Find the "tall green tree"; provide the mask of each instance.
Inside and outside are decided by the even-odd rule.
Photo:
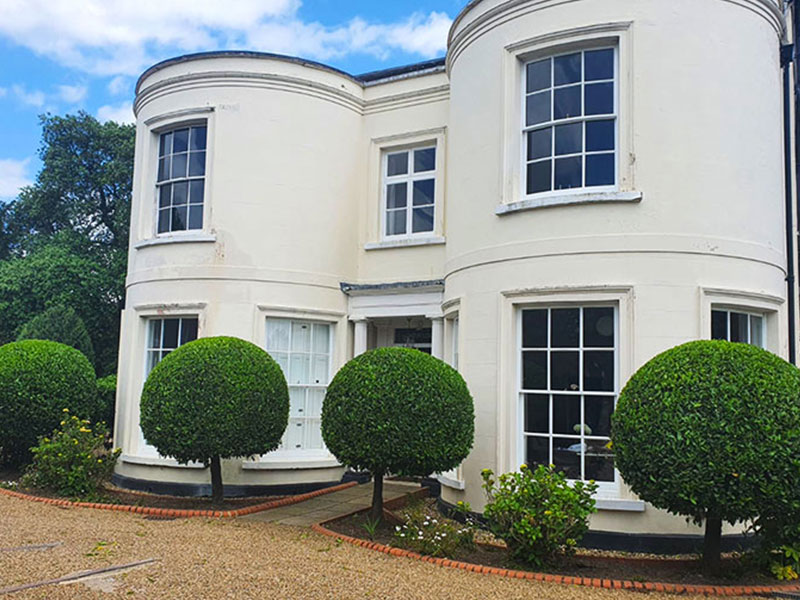
[[[34,184],[23,189],[16,200],[0,208],[0,344],[14,340],[22,325],[51,306],[60,305],[73,308],[86,324],[95,349],[97,371],[101,374],[115,372],[119,333],[119,313],[124,305],[124,294],[135,139],[135,127],[111,122],[101,123],[84,111],[73,116],[41,116],[42,142],[39,153],[43,166]]]

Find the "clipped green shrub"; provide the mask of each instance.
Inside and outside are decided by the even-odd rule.
[[[37,340],[28,340],[6,344],[0,348],[0,462],[13,466],[19,466],[31,460],[29,449],[37,443],[37,438],[53,431],[62,419],[62,409],[67,408],[74,414],[82,418],[91,418],[97,414],[97,397],[94,371],[87,358],[78,350],[57,342]]]
[[[322,409],[322,434],[326,445],[341,463],[356,469],[370,471],[374,479],[372,518],[380,519],[382,515],[382,484],[384,475],[421,476],[454,468],[465,459],[472,447],[474,430],[474,411],[472,398],[463,379],[456,370],[443,362],[417,350],[396,347],[373,350],[356,357],[343,366],[329,386]]]
[[[35,317],[23,325],[17,337],[17,341],[32,339],[53,341],[62,343],[81,351],[86,357],[93,366],[95,359],[94,349],[87,329],[83,321],[72,308],[61,306],[53,306]]]
[[[194,460],[211,467],[213,501],[222,502],[223,494],[220,460],[224,458],[243,457],[267,453],[277,448],[288,422],[289,406],[288,387],[280,367],[266,352],[250,342],[231,337],[202,338],[185,344],[162,359],[151,372],[144,386],[141,401],[141,427],[145,438],[163,455],[172,456],[182,465]]]
[[[753,346],[722,341],[696,341],[679,346],[656,356],[635,373],[622,391],[612,421],[612,439],[617,468],[636,494],[655,506],[706,524],[704,559],[707,571],[713,572],[719,569],[721,525],[723,521],[733,523],[753,519],[762,514],[776,514],[796,504],[800,480],[800,371],[777,356]]]
[[[482,470],[483,486],[488,501],[483,512],[488,527],[493,534],[505,541],[513,558],[519,561],[538,567],[555,564],[559,560],[572,554],[589,527],[588,517],[596,511],[593,495],[598,486],[593,482],[569,482],[563,472],[558,471],[552,466],[540,465],[534,470],[523,464],[520,471],[502,474],[495,480],[493,471],[486,469]]]
[[[96,420],[105,422],[110,432],[113,432],[114,421],[117,383],[117,379],[116,375],[110,375],[105,377],[97,379],[98,413]]]
[[[81,420],[64,409],[61,427],[53,432],[51,436],[40,438],[38,445],[32,448],[33,459],[20,483],[22,487],[46,490],[61,496],[91,501],[100,498],[103,484],[110,479],[117,459],[120,453],[119,449],[111,451],[105,448],[105,423],[99,423],[93,427],[88,420]]]

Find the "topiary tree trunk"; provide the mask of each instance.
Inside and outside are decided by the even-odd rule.
[[[702,562],[705,574],[714,575],[719,574],[721,562],[721,537],[722,521],[720,518],[709,515],[706,519],[706,523],[704,541]]]
[[[373,473],[373,489],[372,506],[370,514],[372,521],[378,521],[382,520],[383,514],[383,501],[382,497],[383,487],[383,473]]]
[[[224,491],[221,470],[221,461],[219,456],[212,457],[210,462],[212,493],[212,504],[222,504],[224,496]]]

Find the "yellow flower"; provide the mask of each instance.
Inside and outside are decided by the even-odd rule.
[[[86,433],[90,432],[90,429],[84,428],[86,427],[82,427],[78,430],[81,432]]]
[[[527,468],[527,464],[524,463],[520,465],[520,470],[525,470]]]
[[[551,510],[548,510],[544,511],[544,513],[547,517],[548,516],[552,515],[552,511]]]
[[[69,409],[68,408],[64,408],[63,410],[62,408],[62,412],[68,413],[69,411]]]
[[[102,459],[98,459],[97,461],[98,463],[102,463],[103,462]]]

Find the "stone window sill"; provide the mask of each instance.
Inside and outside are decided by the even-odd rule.
[[[242,463],[242,470],[294,470],[309,469],[336,468],[342,465],[334,458],[315,458],[311,459],[305,458],[287,458],[285,459],[275,459],[247,462]]]
[[[134,249],[139,249],[148,247],[168,244],[185,243],[212,243],[216,242],[216,235],[205,233],[191,233],[189,234],[167,235],[160,236],[153,238],[139,241],[134,244]]]
[[[496,215],[500,216],[521,211],[558,206],[603,203],[636,203],[641,201],[643,197],[642,192],[597,192],[593,193],[554,194],[522,200],[517,202],[502,204],[498,205],[495,210]]]
[[[596,501],[596,508],[601,511],[637,512],[645,512],[645,502],[638,500],[608,499],[598,498]]]
[[[141,465],[183,469],[207,469],[202,463],[191,462],[187,464],[180,464],[173,459],[157,456],[149,456],[123,455],[119,459],[124,463]]]
[[[406,238],[395,240],[385,240],[378,242],[373,242],[365,244],[364,248],[366,251],[420,246],[441,245],[446,244],[446,239],[441,236],[429,236],[431,237],[410,238]]]

